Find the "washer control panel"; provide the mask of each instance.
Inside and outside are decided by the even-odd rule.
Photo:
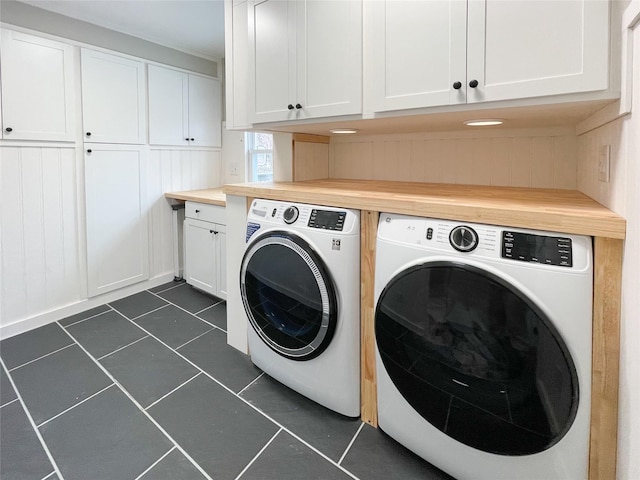
[[[522,261],[569,267],[573,266],[572,243],[572,238],[548,236],[504,230],[502,233],[502,249],[501,256],[505,258]]]
[[[314,228],[338,231],[342,231],[344,227],[344,223],[346,215],[346,211],[336,211],[324,210],[313,208],[307,226]]]

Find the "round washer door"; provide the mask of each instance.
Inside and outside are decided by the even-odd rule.
[[[245,253],[241,267],[240,281],[242,298],[251,326],[262,340],[273,350],[283,356],[295,360],[308,360],[317,356],[328,347],[335,331],[337,320],[337,302],[334,284],[322,260],[305,240],[290,232],[271,231],[255,239]]]
[[[406,269],[392,279],[380,295],[375,314],[375,328],[377,347],[385,369],[397,389],[416,412],[445,434],[471,447],[495,454],[515,456],[533,454],[547,449],[560,440],[572,425],[578,406],[578,379],[574,363],[563,340],[548,317],[524,294],[501,278],[480,268],[456,262],[431,262]]]

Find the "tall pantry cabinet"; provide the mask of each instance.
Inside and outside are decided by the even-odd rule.
[[[141,62],[118,56],[82,48],[81,59],[83,119],[83,130],[85,154],[85,179],[88,288],[89,296],[94,296],[149,279],[149,251],[147,209],[145,192],[146,178],[145,149],[141,146],[146,142],[146,110],[145,65]]]

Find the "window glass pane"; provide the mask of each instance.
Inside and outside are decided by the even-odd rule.
[[[255,132],[246,132],[245,137],[247,164],[247,181],[256,182],[268,182],[273,180],[273,135],[269,133]]]

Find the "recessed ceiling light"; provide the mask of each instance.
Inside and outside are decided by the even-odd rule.
[[[357,133],[357,130],[353,129],[334,129],[330,130],[330,133],[335,134],[353,134]]]
[[[474,120],[470,120],[464,121],[464,125],[471,126],[492,126],[499,125],[503,124],[503,120],[499,119],[478,119]]]

